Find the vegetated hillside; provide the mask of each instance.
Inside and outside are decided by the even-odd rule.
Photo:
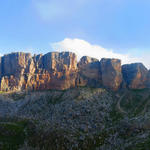
[[[150,106],[150,89],[134,90],[130,90],[115,92],[111,92],[101,88],[93,88],[83,87],[81,88],[77,88],[61,91],[52,90],[48,91],[40,91],[29,93],[9,93],[11,94],[1,93],[0,100],[0,115],[1,119],[0,124],[0,149],[5,150],[18,150],[16,149],[25,150],[39,150],[71,150],[69,149],[77,150],[81,149],[82,150],[147,150],[150,146]]]

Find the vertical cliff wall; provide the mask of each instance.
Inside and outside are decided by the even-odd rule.
[[[100,62],[101,71],[102,75],[102,85],[107,88],[110,88],[112,90],[117,90],[119,89],[122,82],[122,78],[121,65],[121,61],[118,59],[102,59]]]
[[[114,91],[115,91],[121,88],[123,82],[127,88],[139,89],[140,88],[150,88],[150,72],[141,63],[131,64],[121,66],[121,60],[117,59],[107,59],[105,58],[99,61],[98,59],[92,58],[84,55],[78,63],[76,54],[69,52],[51,52],[44,55],[41,54],[32,56],[31,54],[27,53],[17,52],[19,53],[13,53],[0,57],[0,91],[9,91],[32,90],[40,90],[55,89],[62,90],[75,87],[82,86],[101,87],[105,87]]]
[[[87,56],[83,56],[80,60],[78,64],[78,72],[77,81],[76,85],[79,86],[87,86],[96,87],[101,85],[101,78],[100,67],[100,63],[98,59],[92,58]]]
[[[125,81],[128,88],[136,89],[140,89],[145,88],[147,87],[147,83],[146,85],[148,78],[148,71],[142,63],[133,63],[135,64],[131,64],[123,65],[122,68],[122,73]]]

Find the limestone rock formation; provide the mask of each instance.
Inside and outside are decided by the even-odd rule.
[[[123,77],[126,83],[128,88],[135,89],[139,89],[146,88],[147,86],[146,84],[148,75],[148,71],[142,63],[134,63],[132,64],[123,65],[122,67],[122,71]]]
[[[103,58],[100,62],[100,65],[102,77],[102,82],[103,86],[112,89],[110,90],[114,90],[114,91],[119,89],[122,82],[121,64],[121,60],[117,59],[107,59]]]
[[[17,53],[13,53],[0,57],[0,91],[10,91],[33,90],[42,90],[53,89],[62,90],[76,87],[80,86],[101,87],[105,87],[114,91],[120,89],[124,85],[128,85],[125,87],[134,89],[139,88],[150,88],[150,73],[141,63],[126,65],[121,66],[121,61],[118,59],[106,59],[104,58],[100,61],[97,59],[86,56],[83,56],[77,64],[77,57],[75,53],[69,52],[51,52],[44,55],[41,54],[32,56],[30,53],[25,53],[19,52]]]
[[[1,90],[4,91],[17,90],[21,90],[25,89],[25,80],[24,76],[27,74],[33,74],[35,70],[34,63],[31,54],[27,53],[17,52],[19,53],[14,53],[6,55],[4,55],[1,59],[1,78]]]
[[[86,56],[83,56],[79,62],[78,65],[78,71],[79,69],[77,80],[77,86],[85,86],[87,85],[95,87],[101,84],[101,78],[100,69],[99,65],[100,67],[99,60],[97,59]]]
[[[2,75],[4,76],[8,76],[13,75],[18,76],[23,75],[23,74],[28,72],[31,73],[29,72],[34,72],[33,60],[31,54],[27,53],[24,53],[20,52],[18,53],[14,53],[6,55],[5,54],[2,58],[1,68],[2,66]]]
[[[59,89],[61,90],[66,89],[71,87],[75,87],[76,74],[77,68],[77,58],[75,54],[74,53],[66,52],[59,53],[57,52],[53,52],[43,55],[31,56],[31,54],[25,53],[13,53],[8,55],[4,55],[1,59],[2,60],[0,64],[1,64],[1,90],[5,91],[9,91],[11,90],[13,91],[26,89],[27,90],[36,90],[55,89]]]
[[[41,76],[37,75],[35,81],[36,82],[37,80],[39,85],[41,86],[36,88],[43,89],[62,89],[60,90],[66,89],[71,87],[75,87],[75,79],[77,68],[77,57],[74,53],[66,52],[59,53],[57,52],[51,52],[41,57],[41,63],[38,69],[42,70],[41,74],[42,74]],[[44,84],[42,83],[43,81],[44,83]],[[44,75],[43,73],[44,70]],[[38,72],[40,72],[39,70]]]

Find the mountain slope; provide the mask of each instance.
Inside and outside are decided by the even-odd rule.
[[[7,94],[1,94],[0,109],[3,115],[1,119],[0,126],[1,133],[0,138],[1,140],[0,147],[7,149],[29,149],[34,147],[34,149],[54,150],[67,149],[98,150],[142,150],[140,149],[146,150],[149,148],[150,134],[150,114],[149,110],[150,104],[149,95],[149,89],[139,90],[130,90],[115,92],[108,91],[101,88],[86,88],[77,88],[61,91],[51,90],[49,91],[25,93],[20,95],[19,93]],[[15,138],[20,137],[20,143],[12,142],[12,138],[17,139]],[[5,108],[6,105],[10,108],[8,112]],[[7,134],[4,132],[8,131]]]

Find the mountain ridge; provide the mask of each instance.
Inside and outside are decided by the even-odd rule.
[[[11,91],[34,90],[41,90],[54,89],[61,90],[83,86],[96,87],[104,87],[114,91],[116,91],[123,88],[136,89],[150,88],[150,71],[141,63],[137,63],[121,65],[121,60],[113,58],[114,59],[107,58],[103,58],[100,60],[87,56],[83,56],[78,63],[77,61],[77,57],[75,53],[71,52],[50,52],[44,55],[41,54],[32,56],[30,53],[18,52],[13,53],[9,54],[0,57],[0,91]]]

